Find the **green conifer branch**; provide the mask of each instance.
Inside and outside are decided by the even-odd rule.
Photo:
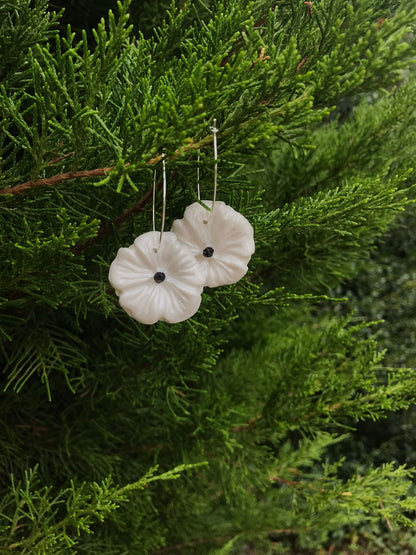
[[[404,410],[415,401],[416,381],[411,370],[391,368],[368,326],[338,315],[348,311],[348,304],[328,308],[329,289],[357,273],[383,233],[414,196],[414,182],[415,92],[411,67],[416,45],[410,30],[416,19],[413,2],[363,0],[322,2],[247,0],[187,2],[172,8],[156,30],[137,31],[128,27],[128,2],[119,5],[119,17],[110,16],[92,34],[55,31],[43,5],[21,0],[0,6],[0,51],[6,54],[0,61],[0,188],[0,229],[1,244],[0,359],[3,368],[0,410],[0,550],[59,555],[75,549],[87,553],[190,551],[244,551],[249,545],[266,554],[277,540],[283,550],[349,549],[357,531],[360,549],[380,545],[383,526],[400,534],[416,504],[411,492],[414,470],[399,464],[359,468],[349,455],[345,430],[353,432],[358,420],[386,418],[392,411]],[[118,247],[150,229],[152,172],[164,147],[169,161],[167,226],[195,199],[196,149],[202,147],[200,166],[202,191],[212,190],[211,122],[215,116],[220,124],[220,198],[246,216],[255,228],[256,247],[246,279],[230,286],[205,290],[198,314],[175,327],[162,322],[150,327],[135,322],[122,311],[108,283],[108,268]],[[138,481],[156,462],[167,480]],[[171,480],[184,463],[194,465],[209,461],[181,480]],[[399,75],[410,83],[385,93]],[[24,474],[38,463],[38,485]],[[111,169],[106,175],[82,173]]]

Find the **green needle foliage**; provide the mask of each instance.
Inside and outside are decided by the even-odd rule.
[[[415,469],[386,460],[373,464],[339,455],[357,423],[411,408],[416,397],[416,378],[405,362],[396,369],[375,338],[377,322],[357,322],[345,300],[330,298],[330,309],[319,310],[316,305],[361,271],[377,242],[414,199],[416,78],[414,74],[416,9],[413,1],[337,0],[227,0],[142,3],[123,0],[92,31],[85,28],[93,18],[65,27],[56,2],[20,0],[0,4],[0,359],[1,363],[0,444],[0,553],[54,554],[241,553],[311,553],[352,548],[368,553],[392,553],[388,532],[413,526],[416,499],[412,494]],[[219,131],[219,197],[249,218],[255,230],[256,249],[246,277],[234,285],[204,290],[201,307],[194,317],[179,324],[141,325],[124,313],[108,280],[108,269],[118,250],[152,228],[152,177],[165,151],[168,178],[167,229],[196,198],[196,171],[199,166],[202,197],[211,199],[214,173],[211,125],[216,118]],[[162,205],[157,195],[157,217]]]

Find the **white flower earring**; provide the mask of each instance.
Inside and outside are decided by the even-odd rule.
[[[214,155],[214,186],[213,201],[208,201],[196,202],[186,208],[183,219],[175,220],[171,229],[178,238],[193,254],[200,270],[205,277],[204,285],[210,287],[232,284],[241,279],[248,271],[247,265],[255,249],[253,228],[247,219],[231,207],[220,201],[216,201],[217,177],[217,138],[216,119],[211,129],[213,133]],[[199,180],[199,167],[198,170],[197,180],[198,192],[198,200],[200,201]]]
[[[177,323],[187,319],[194,315],[200,306],[204,280],[204,276],[195,259],[183,243],[181,243],[173,232],[164,232],[166,201],[166,167],[163,153],[162,157],[163,179],[163,199],[161,232],[155,231],[156,169],[154,173],[153,188],[153,231],[145,233],[136,238],[133,244],[127,248],[120,248],[110,267],[109,280],[119,298],[120,305],[131,317],[144,324],[153,324],[160,320],[170,323]]]

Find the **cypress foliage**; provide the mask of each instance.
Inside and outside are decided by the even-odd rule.
[[[2,399],[0,409],[0,553],[240,553],[248,547],[260,553],[312,553],[322,549],[356,548],[368,553],[395,552],[379,538],[382,530],[412,526],[416,500],[411,494],[415,469],[386,460],[375,466],[337,456],[358,421],[380,419],[414,404],[416,379],[411,369],[389,367],[372,331],[374,324],[336,313],[336,297],[325,311],[317,307],[334,289],[359,272],[377,242],[414,197],[414,175],[411,170],[416,135],[414,74],[416,8],[413,2],[264,0],[231,0],[172,4],[163,22],[151,31],[155,13],[149,9],[140,29],[129,24],[130,0],[124,0],[93,31],[62,29],[46,0],[4,0],[0,5],[0,346]],[[193,318],[179,324],[140,325],[122,311],[106,276],[118,249],[152,226],[151,196],[154,167],[160,169],[161,153],[166,152],[168,176],[167,227],[196,199],[196,167],[200,167],[202,197],[211,197],[213,179],[212,122],[216,117],[219,129],[219,197],[245,215],[255,227],[256,250],[246,277],[235,285],[204,290],[201,308]],[[349,115],[342,106],[354,106]]]

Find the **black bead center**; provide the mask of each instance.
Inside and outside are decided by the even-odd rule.
[[[212,247],[208,246],[209,247],[204,248],[203,252],[203,256],[207,258],[208,258],[212,257],[214,253],[214,249]]]
[[[156,283],[160,283],[164,281],[166,277],[164,272],[156,272],[153,277]]]

